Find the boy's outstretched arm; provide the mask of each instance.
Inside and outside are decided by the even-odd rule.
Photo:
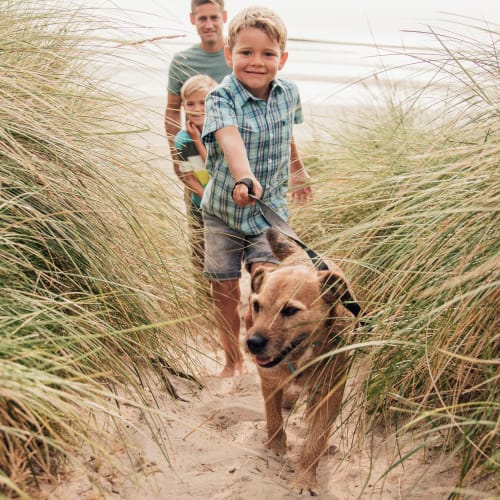
[[[231,174],[235,182],[247,177],[253,181],[253,187],[254,195],[260,199],[262,195],[262,187],[251,170],[247,155],[246,149],[237,127],[232,125],[221,128],[215,132],[215,137],[217,142],[222,149]],[[233,191],[233,198],[238,206],[244,206],[250,204],[255,204],[255,200],[252,200],[248,195],[248,188],[243,184],[238,184]]]
[[[301,202],[309,201],[312,197],[312,189],[310,185],[310,176],[306,171],[294,139],[292,138],[291,143],[290,172],[290,188],[292,199]]]

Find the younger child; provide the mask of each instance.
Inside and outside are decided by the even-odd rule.
[[[217,82],[207,75],[195,75],[186,80],[181,89],[181,100],[186,119],[185,128],[179,131],[175,138],[175,147],[176,155],[180,168],[182,181],[191,192],[187,215],[189,222],[190,242],[195,266],[201,271],[203,267],[204,254],[203,235],[203,224],[200,207],[201,198],[209,179],[209,175],[204,166],[207,152],[200,136],[203,126],[205,111],[205,98],[208,92],[216,86]]]
[[[293,137],[293,124],[303,121],[298,88],[293,82],[277,78],[277,74],[285,65],[288,55],[285,49],[287,34],[283,21],[276,13],[266,7],[250,7],[238,13],[229,24],[225,58],[233,72],[208,94],[206,101],[206,117],[202,135],[207,147],[206,167],[211,177],[204,193],[201,205],[205,227],[205,254],[204,275],[210,279],[221,341],[224,348],[226,360],[220,376],[230,377],[242,371],[243,360],[239,345],[240,319],[239,315],[241,264],[243,258],[250,273],[262,265],[276,265],[277,261],[273,256],[264,233],[269,225],[254,200],[249,197],[248,180],[252,181],[255,196],[261,199],[286,220],[288,214],[286,196],[290,179],[293,199],[307,200],[312,194],[308,175],[300,158]]]

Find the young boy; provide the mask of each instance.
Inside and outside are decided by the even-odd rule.
[[[204,274],[210,279],[221,340],[224,348],[226,360],[220,376],[230,377],[241,372],[243,360],[239,345],[240,318],[239,314],[241,263],[243,258],[250,273],[264,263],[271,266],[276,263],[264,234],[269,225],[253,199],[249,197],[247,184],[239,182],[243,179],[252,179],[255,196],[263,200],[285,219],[288,215],[286,196],[290,177],[293,198],[306,201],[313,193],[308,185],[309,177],[299,156],[292,134],[293,124],[303,122],[298,89],[294,83],[276,77],[287,61],[286,43],[287,31],[281,18],[271,10],[263,7],[250,7],[237,14],[229,24],[225,58],[233,72],[208,94],[206,101],[206,117],[202,135],[207,148],[206,168],[211,178],[205,190],[201,204],[205,228],[205,257]]]
[[[180,178],[191,194],[187,216],[188,216],[192,254],[195,266],[201,271],[203,267],[204,254],[203,237],[203,224],[200,207],[201,198],[205,187],[209,179],[209,175],[204,166],[207,155],[207,152],[200,135],[202,130],[205,114],[205,100],[207,93],[217,85],[216,81],[207,75],[196,75],[189,78],[183,85],[181,89],[181,100],[185,115],[185,129],[180,130],[176,136],[174,143],[181,173]]]
[[[196,74],[207,74],[219,82],[231,72],[225,63],[224,50],[224,36],[223,29],[227,19],[227,13],[224,6],[224,0],[191,0],[191,8],[189,16],[190,22],[196,29],[200,42],[174,54],[168,70],[168,82],[167,105],[165,111],[165,128],[168,140],[172,153],[175,153],[174,140],[181,127],[181,87],[188,78]],[[174,157],[174,168],[176,175],[180,175],[179,167]]]

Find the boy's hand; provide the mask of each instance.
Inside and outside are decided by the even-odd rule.
[[[201,136],[200,131],[196,125],[190,120],[186,120],[186,130],[193,141],[201,140]]]
[[[245,178],[239,180],[235,182],[232,192],[232,197],[236,204],[241,207],[248,205],[255,205],[256,201],[248,196],[252,194],[260,199],[262,195],[262,188],[260,184],[256,178]]]
[[[310,185],[310,175],[303,169],[299,169],[291,174],[290,181],[290,188],[292,200],[297,201],[300,203],[303,203],[312,199],[313,193],[312,189]]]

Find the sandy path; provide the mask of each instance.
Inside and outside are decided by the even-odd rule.
[[[263,443],[266,436],[264,409],[256,367],[247,359],[245,374],[231,379],[221,379],[213,375],[219,371],[222,355],[219,351],[212,360],[208,359],[203,379],[204,389],[198,390],[191,382],[168,375],[179,394],[185,401],[173,400],[152,377],[149,402],[153,407],[157,405],[161,413],[153,432],[138,409],[127,405],[121,407],[122,415],[130,422],[125,438],[130,447],[129,456],[134,471],[121,471],[106,464],[96,463],[89,452],[72,464],[72,469],[58,484],[45,486],[42,499],[125,499],[129,500],[184,499],[239,500],[304,498],[292,492],[290,485],[304,430],[301,410],[290,415],[286,411],[288,441],[290,446],[286,459],[280,459],[268,453]],[[360,421],[355,415],[345,419],[356,406],[352,397],[358,388],[353,376],[345,398],[349,401],[336,422],[328,453],[320,460],[318,471],[321,498],[336,500],[363,498],[400,499],[417,498],[426,499],[445,499],[456,475],[456,463],[441,463],[428,452],[419,451],[383,478],[384,473],[398,454],[404,455],[409,449],[402,443],[376,432],[361,442],[359,438]],[[122,443],[110,427],[108,439],[116,439],[116,458],[124,462],[128,460]],[[169,460],[162,454],[156,439],[163,439],[169,450]]]
[[[73,464],[73,470],[57,485],[45,487],[42,498],[55,499],[175,499],[275,499],[302,498],[290,489],[293,465],[296,460],[304,430],[300,413],[288,417],[287,433],[291,447],[284,461],[267,453],[263,443],[266,434],[263,404],[256,373],[248,362],[249,372],[233,379],[221,379],[208,375],[204,378],[205,388],[195,395],[191,384],[181,379],[173,380],[178,391],[186,401],[175,401],[159,390],[154,396],[164,414],[162,418],[164,425],[154,433],[156,438],[161,437],[167,442],[170,450],[170,464],[160,450],[150,429],[137,409],[124,407],[123,413],[135,427],[130,426],[126,439],[131,448],[131,460],[134,465],[134,472],[121,472],[105,464],[99,464],[88,455]],[[446,498],[446,488],[452,484],[453,471],[443,472],[447,466],[433,463],[431,457],[419,452],[395,469],[384,479],[377,480],[382,476],[396,452],[395,442],[376,435],[359,445],[354,438],[354,421],[344,423],[340,418],[336,424],[342,424],[331,439],[330,452],[321,459],[318,470],[321,499],[381,498],[386,499],[410,498],[435,499]],[[123,446],[117,443],[116,458],[127,461]]]
[[[150,405],[158,408],[162,415],[152,427],[148,425],[141,411],[131,406],[121,405],[121,415],[129,422],[125,436],[119,437],[114,427],[108,424],[108,439],[116,443],[114,454],[118,462],[132,463],[132,470],[101,463],[84,450],[81,457],[74,460],[58,483],[44,486],[39,498],[50,499],[125,499],[129,500],[176,499],[276,499],[299,498],[290,488],[293,468],[304,432],[301,411],[286,416],[288,440],[291,447],[285,460],[281,460],[267,453],[263,443],[266,435],[263,400],[255,367],[247,360],[245,374],[231,379],[220,379],[214,376],[220,369],[215,360],[205,362],[206,370],[202,375],[204,387],[200,392],[190,382],[167,375],[185,401],[174,400],[165,393],[160,383],[151,374]],[[440,463],[427,452],[419,451],[383,478],[384,473],[398,454],[398,447],[393,439],[375,433],[360,443],[359,420],[355,418],[345,419],[349,412],[346,408],[336,422],[337,429],[331,439],[329,451],[320,461],[317,471],[322,499],[380,498],[385,499],[413,498],[434,499],[446,498],[456,473],[456,463]],[[157,102],[155,115],[148,115],[152,132],[143,149],[152,155],[154,168],[164,175],[173,175],[161,126],[162,102]],[[158,438],[167,444],[169,459],[165,457],[157,443]],[[357,390],[353,377],[350,386],[351,395]],[[124,452],[123,439],[129,444],[129,456]],[[223,354],[215,353],[220,363]],[[172,188],[181,191],[174,181]],[[248,283],[243,283],[244,290],[248,290]],[[244,293],[242,303],[247,303]]]

